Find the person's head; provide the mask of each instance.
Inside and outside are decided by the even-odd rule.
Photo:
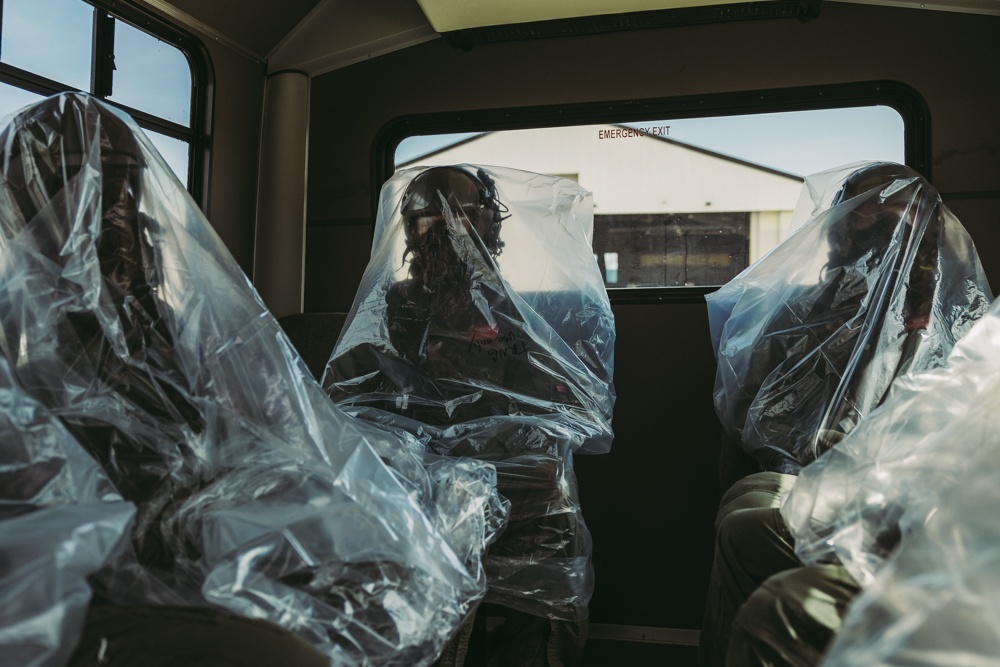
[[[471,298],[474,276],[490,275],[497,270],[493,261],[500,253],[504,245],[499,236],[505,208],[498,198],[495,183],[483,169],[473,172],[459,166],[432,167],[418,174],[406,188],[401,198],[400,207],[405,237],[404,259],[410,263],[409,277],[430,295],[434,310],[440,314],[457,314],[465,309]]]
[[[836,223],[831,226],[828,233],[829,251],[829,267],[850,266],[866,255],[880,253],[889,246],[894,233],[901,221],[911,225],[914,212],[912,197],[914,192],[912,188],[898,188],[881,195],[889,186],[901,179],[922,179],[919,173],[907,166],[891,163],[874,163],[856,170],[845,179],[832,203],[833,207],[843,206],[846,210]]]
[[[498,199],[495,184],[486,172],[479,168],[475,174],[457,165],[430,168],[422,172],[413,179],[404,192],[400,206],[409,252],[414,252],[429,234],[448,232],[449,228],[456,231],[460,229],[471,236],[493,258],[502,252],[503,243],[500,239],[503,206]]]
[[[844,265],[853,262],[870,250],[877,252],[887,247],[895,231],[901,224],[905,225],[900,240],[906,246],[914,239],[917,243],[909,273],[905,315],[907,328],[922,328],[926,326],[936,285],[935,273],[942,222],[940,214],[941,202],[934,189],[921,175],[911,168],[893,163],[879,163],[857,170],[846,179],[835,201],[834,205],[860,199],[846,215],[842,231],[830,230],[830,265]],[[891,188],[894,183],[902,180],[908,183]]]
[[[82,94],[67,93],[48,98],[25,109],[13,117],[0,138],[0,148],[3,152],[2,194],[6,211],[2,234],[9,238],[33,223],[30,234],[39,251],[53,259],[66,256],[68,244],[75,244],[73,236],[97,235],[96,248],[101,274],[122,293],[128,294],[145,285],[144,252],[148,250],[139,225],[138,204],[141,171],[144,161],[133,128],[101,102]]]

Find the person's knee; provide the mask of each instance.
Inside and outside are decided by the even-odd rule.
[[[781,573],[770,578],[753,592],[735,615],[728,644],[725,650],[725,662],[726,666],[753,667],[765,665],[787,667],[803,667],[814,664],[807,658],[803,661],[801,639],[798,635],[799,629],[789,617],[789,592],[786,588],[785,581],[794,577],[794,571]]]
[[[720,552],[727,561],[739,563],[744,562],[749,558],[757,558],[766,548],[766,544],[770,541],[768,535],[771,531],[770,524],[774,521],[773,510],[764,508],[740,510],[728,514],[720,521],[717,536]]]
[[[779,665],[786,666],[791,663],[783,655],[781,644],[788,644],[777,637],[786,627],[780,618],[781,603],[772,588],[758,587],[742,606],[734,617],[727,645],[721,648],[724,657],[724,664],[728,667],[755,667],[765,665]]]
[[[738,634],[756,636],[762,628],[770,628],[780,624],[782,603],[780,595],[773,586],[758,586],[747,599],[737,612],[734,618],[732,633],[734,637]],[[780,575],[772,578],[777,579]]]
[[[846,606],[858,591],[857,585],[842,566],[822,565],[793,568],[771,576],[749,596],[734,618],[727,654],[727,664],[749,665],[766,664],[811,667],[818,663],[826,647],[839,629]]]
[[[717,558],[721,560],[716,566],[724,568],[733,584],[739,587],[741,597],[745,599],[765,580],[775,574],[801,565],[794,553],[794,545],[782,528],[779,510],[767,508],[736,511],[725,517],[720,524],[717,536]]]
[[[792,487],[796,479],[794,476],[767,472],[763,472],[750,475],[738,481],[729,488],[721,499],[715,522],[716,531],[720,528],[723,521],[731,514],[747,510],[776,509],[780,507],[783,497]]]

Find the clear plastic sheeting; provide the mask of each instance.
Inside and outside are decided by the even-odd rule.
[[[487,461],[496,466],[499,492],[512,503],[509,524],[485,556],[490,601],[536,615],[566,620],[581,620],[593,589],[590,537],[581,514],[572,466],[573,452],[608,452],[612,438],[614,320],[592,248],[593,217],[590,194],[570,180],[501,168],[459,165],[402,170],[383,186],[371,259],[349,317],[323,377],[323,385],[340,407],[366,421],[411,434],[435,454]]]
[[[87,578],[103,566],[127,531],[135,508],[124,501],[54,505],[0,521],[0,664],[22,667],[60,667],[65,664],[73,650],[81,629],[91,593]]]
[[[844,443],[853,445],[840,458],[832,459],[810,480],[821,493],[834,493],[844,515],[828,538],[839,556],[863,575],[868,587],[850,606],[841,633],[830,648],[826,666],[915,665],[942,667],[996,665],[1000,659],[1000,490],[997,484],[1000,464],[1000,303],[957,345],[946,369],[907,378],[882,409]]]
[[[50,506],[79,503],[120,502],[121,498],[97,464],[52,414],[17,385],[5,358],[0,357],[0,521]]]
[[[920,531],[923,523],[939,507],[939,493],[952,485],[970,483],[982,475],[995,480],[998,467],[984,467],[984,456],[997,450],[996,419],[1000,381],[1000,302],[996,302],[984,318],[956,345],[944,368],[899,377],[887,402],[852,434],[802,472],[781,511],[795,537],[797,554],[807,563],[835,559],[840,560],[861,585],[870,585],[904,535],[911,529]]]
[[[73,649],[92,593],[85,579],[102,567],[127,533],[135,509],[119,497],[101,471],[53,415],[16,386],[6,360],[0,357],[0,665],[27,667],[58,667],[65,663]]]
[[[790,237],[708,298],[710,323],[718,364],[714,404],[723,426],[765,470],[795,474],[849,432],[884,399],[894,378],[909,370],[922,370],[941,366],[955,342],[985,310],[992,296],[970,237],[930,184],[908,167],[886,163],[860,163],[809,178],[805,186],[816,213]]]
[[[0,349],[9,361],[18,384],[54,414],[101,467],[117,491],[138,509],[130,547],[94,580],[100,596],[117,603],[213,604],[278,624],[309,639],[338,665],[429,665],[485,592],[480,555],[503,517],[491,465],[427,459],[420,442],[345,417],[320,388],[190,197],[133,121],[105,104],[82,94],[62,94],[17,113],[0,135]]]

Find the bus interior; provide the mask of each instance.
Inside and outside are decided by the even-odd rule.
[[[129,113],[145,131],[319,381],[351,311],[373,250],[382,186],[402,169],[457,164],[490,165],[564,177],[593,193],[593,252],[615,321],[613,443],[608,453],[574,456],[580,503],[592,536],[595,579],[583,665],[695,665],[715,542],[715,515],[732,474],[713,400],[717,368],[706,298],[774,248],[809,216],[802,189],[811,175],[865,159],[905,163],[929,181],[974,240],[988,283],[1000,286],[1000,134],[993,126],[1000,114],[1000,5],[994,0],[764,0],[745,3],[608,2],[484,3],[417,0],[1,0],[0,110],[4,115],[62,90],[87,92]],[[503,4],[523,13],[504,17]]]

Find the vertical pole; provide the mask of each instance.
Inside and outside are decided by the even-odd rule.
[[[264,302],[276,317],[302,312],[305,239],[310,78],[307,74],[297,71],[281,71],[269,75],[266,83],[258,184],[258,197],[253,276],[254,283]]]

